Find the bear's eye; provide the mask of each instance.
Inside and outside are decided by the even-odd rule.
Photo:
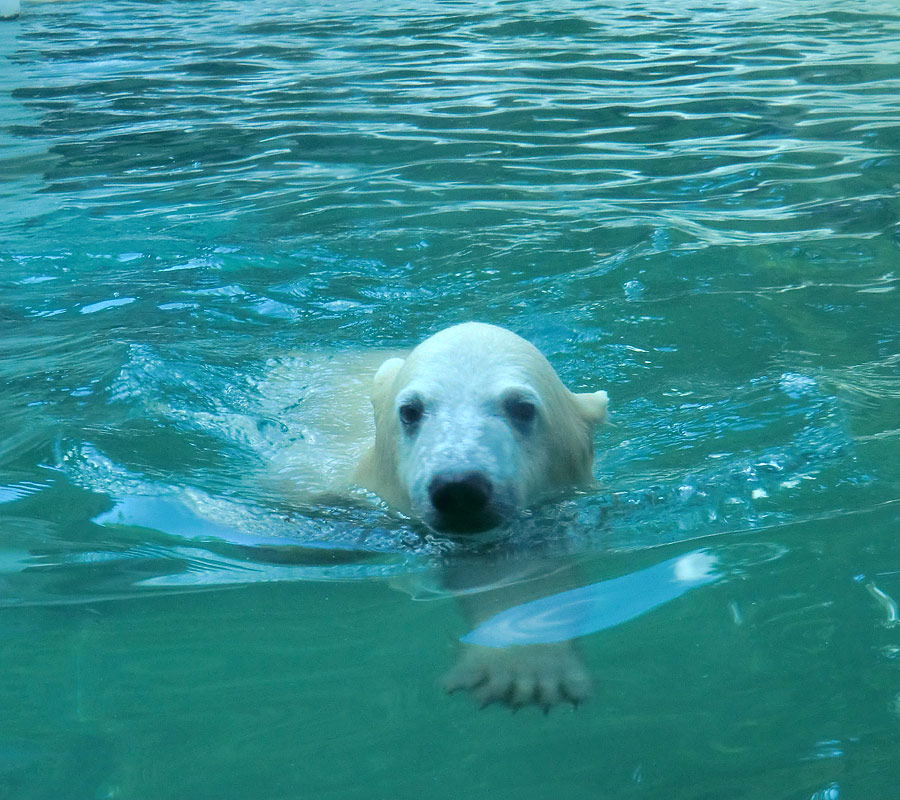
[[[421,420],[424,415],[424,407],[421,399],[414,397],[402,402],[399,406],[398,413],[401,423],[408,428],[416,426]]]
[[[537,414],[537,408],[535,403],[530,399],[526,397],[518,395],[514,395],[506,398],[503,402],[503,406],[504,412],[510,421],[518,428],[523,430],[529,428],[534,421]]]

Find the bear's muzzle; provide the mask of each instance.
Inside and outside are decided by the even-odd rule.
[[[463,472],[438,474],[432,478],[428,485],[428,495],[433,511],[429,516],[429,524],[440,532],[453,533],[479,533],[498,526],[504,520],[492,502],[494,491],[492,482],[484,472],[471,470]]]

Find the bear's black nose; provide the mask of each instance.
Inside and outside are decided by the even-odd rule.
[[[432,505],[439,515],[439,529],[463,532],[473,532],[485,530],[495,526],[496,522],[488,511],[488,506],[492,493],[491,481],[482,473],[475,470],[462,473],[444,474],[435,476],[428,485],[429,497]]]

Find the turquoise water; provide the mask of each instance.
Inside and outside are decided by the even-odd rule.
[[[0,23],[0,695],[0,797],[30,798],[790,798],[824,800],[894,796],[900,775],[900,543],[900,17],[893,2],[515,3],[60,2],[25,4],[20,20]],[[597,432],[597,490],[527,514],[520,528],[578,566],[581,586],[539,602],[558,632],[575,635],[596,689],[578,710],[483,709],[438,687],[463,636],[520,635],[542,620],[530,606],[471,632],[453,598],[433,590],[434,564],[449,545],[370,504],[295,503],[268,471],[323,426],[333,355],[410,346],[445,325],[473,318],[504,325],[537,343],[572,389],[609,391],[613,423]],[[677,565],[707,565],[687,581]]]

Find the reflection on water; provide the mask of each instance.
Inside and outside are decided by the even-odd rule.
[[[100,525],[125,525],[162,531],[170,535],[188,540],[200,540],[213,539],[240,544],[263,546],[268,545],[283,545],[286,541],[284,537],[267,536],[261,532],[254,535],[242,535],[238,527],[229,527],[201,515],[176,500],[147,496],[130,496],[118,500],[112,509],[95,517],[94,522]]]
[[[558,642],[583,636],[624,623],[682,595],[690,589],[713,581],[722,576],[715,572],[717,558],[709,552],[698,550],[624,576],[545,597],[504,610],[479,625],[460,639],[466,643],[493,647]]]

